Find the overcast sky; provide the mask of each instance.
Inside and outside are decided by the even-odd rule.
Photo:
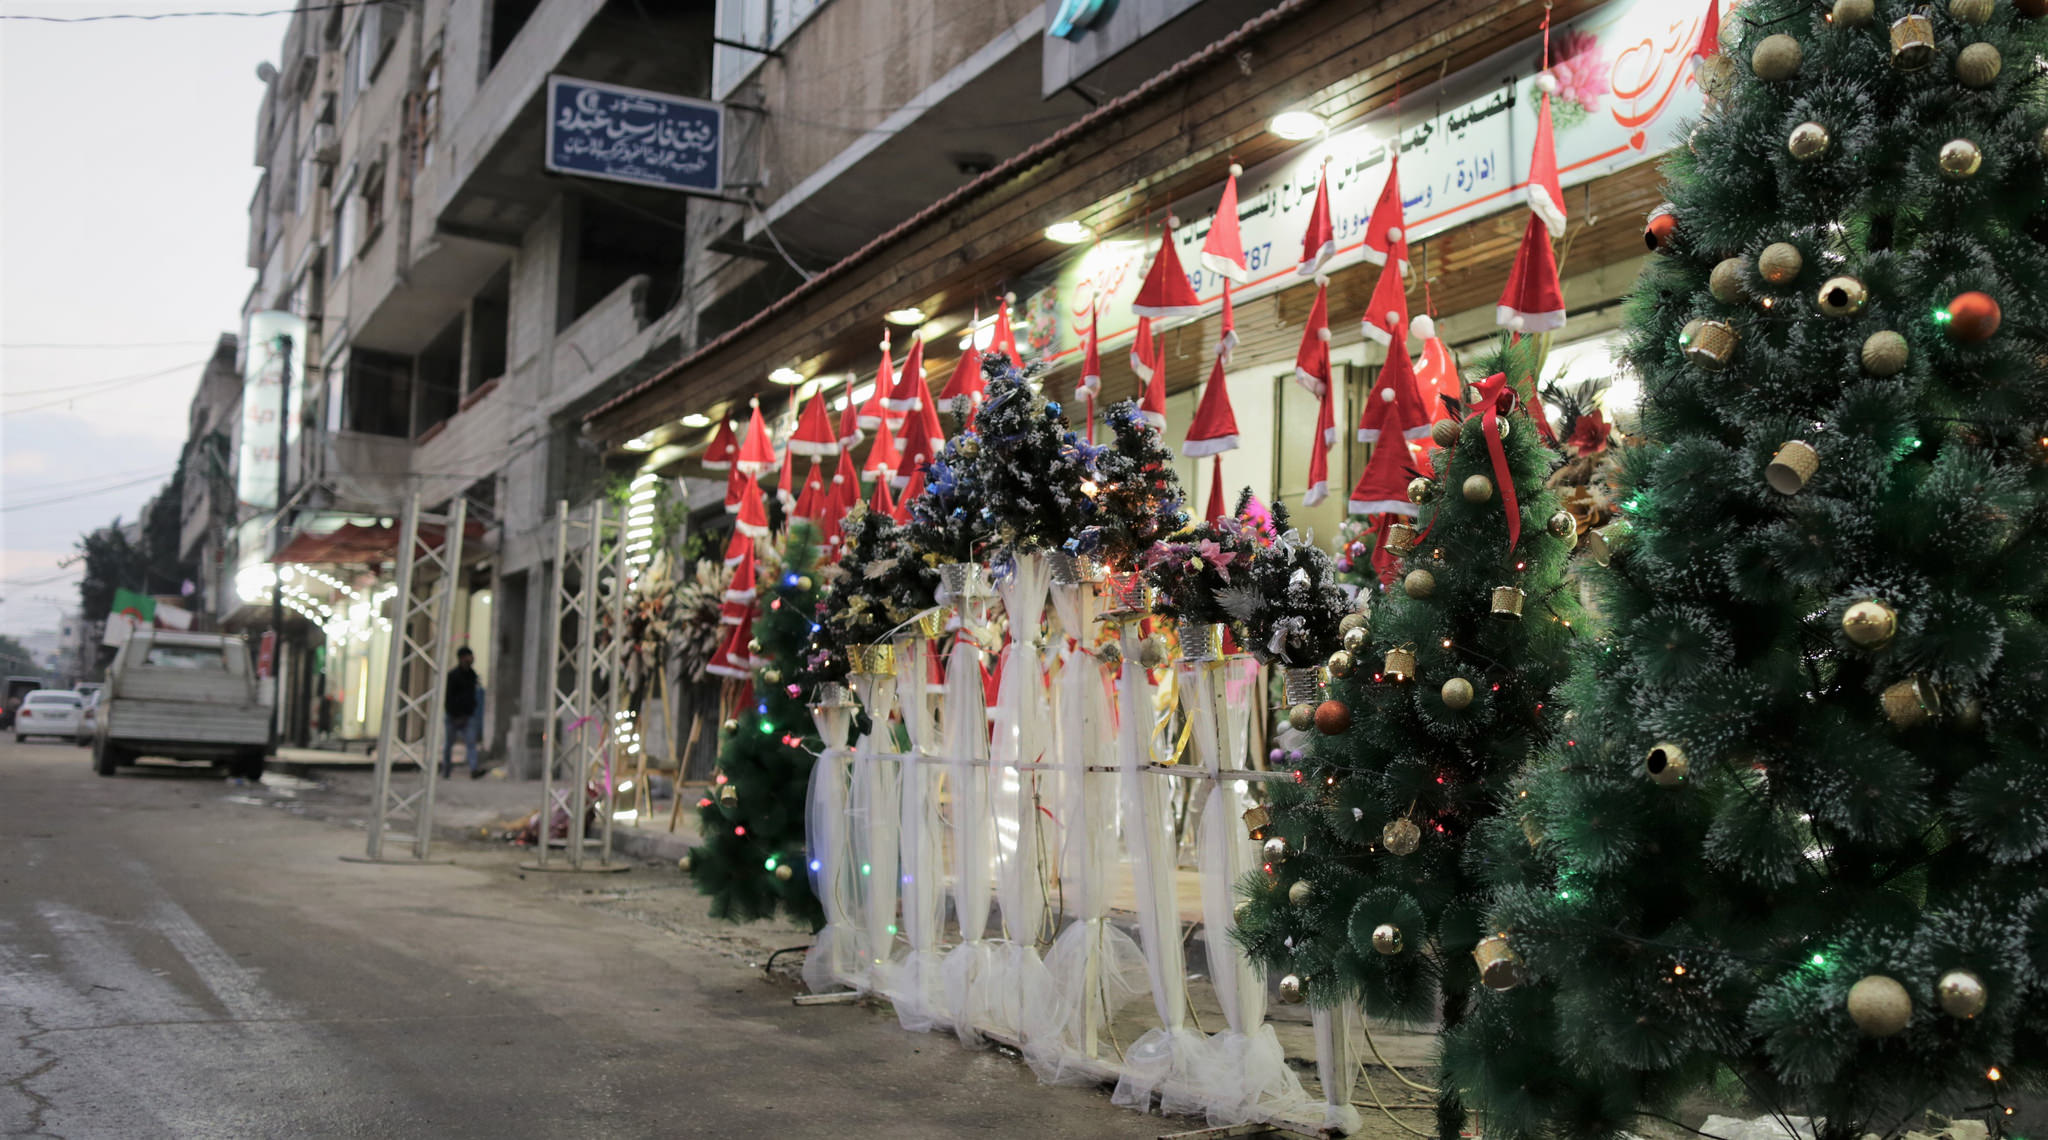
[[[0,19],[0,414],[0,633],[21,634],[54,627],[58,602],[75,608],[78,569],[61,567],[81,531],[136,514],[169,475],[185,436],[189,405],[203,361],[220,332],[234,332],[254,273],[244,265],[247,204],[259,173],[253,164],[253,127],[261,89],[257,63],[276,58],[288,16],[53,24]],[[77,15],[291,7],[288,0],[0,0],[0,15]],[[166,370],[160,377],[113,384],[103,382]]]

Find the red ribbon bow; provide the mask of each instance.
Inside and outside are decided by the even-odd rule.
[[[1496,484],[1501,494],[1506,515],[1510,552],[1517,546],[1520,528],[1519,504],[1499,432],[1499,415],[1505,411],[1512,411],[1517,397],[1514,389],[1509,386],[1505,373],[1497,373],[1476,385],[1483,422],[1484,434]]]

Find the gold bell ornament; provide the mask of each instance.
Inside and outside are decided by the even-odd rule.
[[[1524,980],[1525,970],[1521,957],[1513,948],[1505,934],[1495,934],[1480,941],[1473,952],[1482,985],[1497,992],[1513,989]]]
[[[1421,830],[1413,821],[1403,817],[1391,821],[1383,828],[1382,843],[1390,853],[1399,856],[1405,856],[1413,853],[1418,849],[1421,838]]]

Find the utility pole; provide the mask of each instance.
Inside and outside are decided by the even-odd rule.
[[[273,554],[284,533],[284,512],[287,499],[288,459],[288,427],[291,410],[289,397],[292,380],[292,337],[282,334],[273,339],[272,348],[279,365],[280,403],[276,500],[276,512],[271,530]],[[270,736],[272,754],[281,745],[284,725],[283,683],[284,632],[281,571],[274,564],[271,625],[273,642],[271,661],[273,688],[273,705]]]

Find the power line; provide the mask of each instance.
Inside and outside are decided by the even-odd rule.
[[[212,340],[185,340],[181,341],[138,342],[14,342],[0,343],[0,349],[14,350],[18,349],[35,350],[121,350],[146,348],[179,347],[217,343]]]
[[[152,474],[169,477],[176,468],[150,467],[139,467],[120,471],[102,471],[92,475],[49,481],[25,486],[15,485],[11,490],[33,494],[44,494],[54,491],[72,489],[81,484],[104,480],[143,476]]]
[[[29,390],[0,392],[0,397],[33,396],[59,392],[70,393],[40,404],[5,409],[0,415],[10,415],[44,409],[66,403],[83,396],[97,395],[127,385],[203,366],[204,360],[184,363],[150,372]]]
[[[108,485],[29,502],[0,505],[0,513],[5,513],[66,503],[159,480],[162,476],[147,476]]]
[[[71,24],[113,21],[156,21],[168,19],[211,17],[265,17],[375,6],[391,2],[391,0],[339,0],[322,4],[309,4],[299,7],[252,11],[240,10],[209,10],[156,13],[114,13],[84,16],[55,16],[16,14],[0,14],[0,20],[26,21],[62,24]]]

